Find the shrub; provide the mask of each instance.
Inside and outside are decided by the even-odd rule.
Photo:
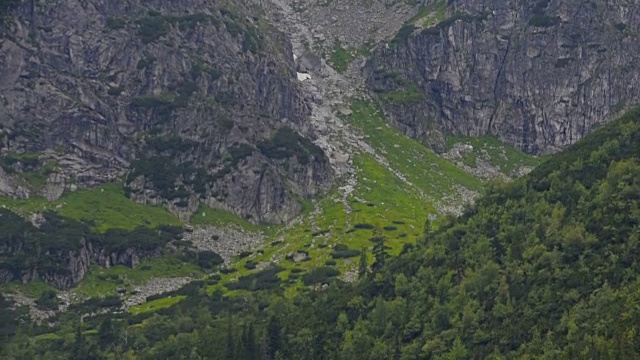
[[[364,223],[354,224],[354,229],[374,229],[374,226],[372,224]]]
[[[108,91],[107,89],[107,94],[111,96],[119,96],[124,90],[124,86],[120,85],[121,86],[113,87],[109,87]]]
[[[252,261],[247,261],[244,266],[246,269],[251,270],[255,269],[257,265]]]
[[[113,30],[117,30],[121,29],[125,27],[127,23],[127,21],[123,19],[111,17],[108,17],[106,20],[105,25],[109,28]]]
[[[147,44],[153,42],[166,35],[170,30],[170,25],[163,17],[159,16],[150,16],[137,20],[138,28],[138,34],[141,39],[143,43]]]
[[[386,231],[393,231],[397,230],[397,227],[395,226],[386,226],[382,228]]]
[[[59,302],[56,294],[53,290],[48,290],[41,294],[41,295],[36,301],[36,305],[40,308],[46,310],[57,310]]]
[[[137,69],[140,70],[145,69],[152,64],[157,60],[157,58],[153,56],[148,56],[144,58],[139,60],[136,66]]]
[[[241,259],[249,256],[253,254],[253,252],[249,251],[243,251],[239,254],[239,258],[241,258]]]
[[[303,137],[295,131],[288,127],[281,127],[274,135],[271,139],[260,142],[258,145],[259,150],[266,156],[272,159],[284,159],[296,156],[298,160],[301,164],[308,164],[312,157],[316,159],[321,159],[324,155],[323,150],[307,138]]]
[[[349,249],[348,246],[341,244],[334,246],[334,250],[332,254],[332,258],[334,259],[347,258],[354,257],[360,255],[360,251],[356,250]]]
[[[411,24],[406,24],[402,26],[402,27],[395,36],[391,42],[393,43],[391,44],[398,44],[406,42],[406,41],[411,35],[416,28],[415,25]]]
[[[302,280],[305,285],[309,285],[326,282],[340,274],[340,271],[334,268],[330,267],[321,267],[311,271],[311,272],[303,275]]]
[[[220,255],[212,251],[203,251],[197,253],[197,265],[205,269],[211,269],[219,265],[224,263],[224,261]]]
[[[225,284],[225,286],[230,290],[237,290],[241,289],[248,290],[260,290],[275,289],[279,288],[280,280],[277,274],[285,269],[281,267],[275,266],[261,271],[255,274],[240,277],[237,282]]]
[[[536,27],[550,27],[555,25],[560,22],[560,18],[556,16],[557,17],[552,17],[545,14],[535,14],[530,18],[529,23],[530,25]]]
[[[334,260],[327,260],[326,262],[325,260],[325,265],[330,266],[334,266],[338,263]]]

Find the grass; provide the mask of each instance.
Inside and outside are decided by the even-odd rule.
[[[346,245],[350,249],[367,251],[369,262],[374,262],[370,251],[374,244],[371,238],[384,236],[391,255],[397,255],[405,243],[415,242],[422,234],[424,222],[428,215],[437,213],[435,203],[445,196],[456,196],[457,192],[454,185],[460,185],[473,190],[481,190],[483,182],[437,155],[418,142],[405,136],[387,124],[381,114],[371,102],[355,101],[351,108],[353,112],[346,120],[367,137],[366,141],[379,153],[384,155],[392,168],[403,175],[409,182],[403,181],[391,170],[369,154],[354,154],[354,164],[357,169],[357,186],[345,205],[341,200],[340,193],[335,191],[324,198],[315,201],[314,207],[320,211],[316,217],[307,212],[296,225],[276,231],[267,239],[261,250],[246,258],[236,259],[232,266],[237,272],[223,276],[219,284],[210,286],[209,292],[220,289],[229,296],[239,291],[228,292],[222,284],[255,271],[244,268],[247,261],[255,263],[269,262],[274,258],[280,258],[278,265],[286,269],[278,274],[285,286],[285,296],[293,297],[304,286],[301,280],[305,274],[314,269],[324,266],[327,261],[336,260],[335,268],[342,272],[353,271],[357,265],[358,257],[343,259],[331,259],[332,247],[338,244]],[[298,263],[284,259],[287,255],[297,251],[308,252],[309,260]],[[294,268],[303,270],[295,280],[288,281]],[[369,224],[355,229],[355,224]]]
[[[372,103],[364,101],[355,101],[352,106],[353,113],[346,120],[368,136],[367,140],[370,145],[379,152],[384,154],[389,163],[400,172],[406,176],[408,180],[419,188],[430,197],[437,200],[445,196],[455,194],[454,184],[459,184],[471,190],[479,191],[483,186],[482,181],[470,175],[425,147],[416,140],[408,138],[386,123],[381,113]]]
[[[236,225],[241,227],[246,230],[255,232],[261,230],[260,226],[253,224],[246,219],[224,210],[210,208],[203,204],[201,204],[197,211],[194,214],[191,219],[191,224],[196,225],[210,225],[222,227],[230,225]]]
[[[185,294],[158,299],[136,306],[132,307],[128,310],[131,314],[135,315],[143,313],[156,311],[161,309],[168,308],[176,304],[186,298]]]
[[[140,227],[148,227],[153,228],[159,225],[181,225],[180,220],[161,207],[137,204],[126,197],[120,184],[108,184],[96,188],[86,189],[64,194],[60,199],[54,202],[49,202],[42,198],[34,198],[23,200],[18,200],[0,197],[0,205],[3,205],[16,212],[26,214],[44,211],[54,211],[63,216],[92,223],[95,231],[104,232],[112,228],[119,228],[131,230]]]
[[[366,44],[357,49],[353,48],[343,48],[340,42],[336,42],[332,51],[330,60],[335,70],[340,73],[344,73],[347,69],[349,65],[357,55],[367,56],[369,53],[369,46],[370,45]]]
[[[141,285],[153,278],[193,276],[198,277],[203,276],[203,270],[194,264],[184,262],[175,257],[169,255],[143,261],[137,268],[131,268],[124,266],[115,266],[108,269],[101,268],[94,264],[81,283],[74,291],[78,294],[85,297],[95,297],[107,295],[113,295],[117,293],[118,289],[123,289],[130,291],[133,286],[137,285]]]
[[[58,290],[41,280],[35,280],[24,284],[23,283],[13,282],[0,284],[0,293],[12,293],[21,292],[35,299],[39,298],[42,294],[46,292],[51,291],[57,292]]]
[[[447,138],[447,149],[451,149],[457,143],[467,144],[472,146],[473,150],[468,153],[463,155],[462,162],[471,167],[476,167],[477,158],[483,154],[489,155],[489,162],[507,176],[515,176],[520,168],[525,167],[535,167],[543,161],[544,157],[537,157],[529,155],[515,148],[503,143],[497,138],[493,136],[472,137],[466,136],[451,136]]]
[[[424,28],[433,26],[442,21],[446,19],[447,13],[447,0],[442,0],[427,6],[421,6],[418,13],[413,17],[406,22],[409,24]]]
[[[406,91],[395,91],[383,92],[379,93],[380,98],[386,101],[398,103],[414,103],[419,102],[422,98],[422,94],[415,84],[409,83],[406,87]]]

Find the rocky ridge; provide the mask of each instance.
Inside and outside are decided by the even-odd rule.
[[[315,136],[308,123],[309,105],[298,85],[291,50],[285,37],[257,14],[252,3],[210,3],[204,0],[158,1],[74,1],[35,3],[33,12],[25,1],[2,28],[0,55],[0,155],[16,158],[12,164],[3,164],[4,171],[0,183],[1,195],[23,198],[39,196],[55,199],[74,186],[87,187],[107,181],[125,181],[132,199],[138,202],[165,206],[185,220],[201,202],[258,221],[286,223],[302,210],[297,198],[321,195],[331,186],[333,172],[326,156],[308,141]],[[31,184],[21,168],[26,156],[40,159],[26,171],[47,176],[45,184]]]
[[[419,18],[407,23],[397,35],[377,44],[364,69],[367,85],[381,102],[388,119],[405,134],[418,139],[440,152],[444,151],[444,138],[450,134],[475,136],[496,135],[504,142],[531,154],[546,154],[555,152],[579,140],[595,128],[609,121],[629,105],[636,104],[640,99],[637,70],[638,36],[640,29],[640,8],[635,1],[616,0],[607,2],[542,0],[489,2],[480,0],[457,0],[453,1],[428,1],[420,17],[432,17],[426,26],[421,26]]]

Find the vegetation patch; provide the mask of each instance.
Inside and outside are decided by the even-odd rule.
[[[472,137],[460,136],[451,136],[447,138],[447,149],[449,150],[453,148],[455,144],[461,144],[470,145],[471,149],[467,152],[461,152],[462,157],[461,160],[465,165],[476,168],[476,161],[479,156],[483,156],[487,157],[490,164],[495,167],[502,173],[508,176],[513,177],[517,176],[520,168],[534,168],[542,162],[543,158],[529,155],[521,151],[503,143],[497,138],[493,136]]]
[[[237,282],[228,283],[224,285],[230,290],[249,290],[253,291],[260,290],[265,290],[278,289],[280,286],[280,278],[276,275],[285,269],[275,266],[250,275],[240,277]]]
[[[339,259],[355,257],[360,255],[360,251],[347,248],[349,247],[343,244],[339,244],[334,247],[332,254],[333,259]]]
[[[330,267],[322,267],[311,270],[312,271],[302,276],[302,280],[305,285],[311,285],[319,283],[327,282],[339,275],[340,271],[334,268]]]
[[[415,103],[420,101],[423,97],[421,92],[414,83],[408,83],[406,86],[406,90],[393,91],[383,92],[378,92],[378,96],[383,100],[389,102],[405,104],[410,103]]]
[[[337,72],[342,73],[346,72],[351,62],[358,56],[368,56],[370,51],[369,44],[365,44],[359,48],[344,48],[338,40],[334,45],[333,49],[331,53],[330,60],[333,67]]]
[[[282,127],[273,135],[271,139],[259,143],[258,147],[264,155],[272,159],[285,159],[295,156],[301,164],[308,164],[313,159],[319,160],[324,158],[324,153],[322,149],[307,138],[288,127]]]
[[[161,309],[165,309],[170,307],[178,303],[187,297],[184,295],[173,296],[165,297],[150,301],[140,305],[132,307],[128,310],[131,314],[135,315],[143,313],[154,312]]]

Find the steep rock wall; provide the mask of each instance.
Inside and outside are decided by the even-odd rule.
[[[446,5],[446,16],[442,17],[435,11],[443,2],[427,1],[424,16],[405,26],[391,42],[379,44],[368,61],[364,71],[369,89],[376,93],[391,121],[408,135],[422,140],[437,150],[443,150],[445,134],[481,135],[491,134],[529,153],[538,154],[555,152],[580,139],[596,127],[610,120],[625,107],[637,103],[640,98],[640,66],[637,55],[640,51],[640,7],[637,1],[561,1],[555,0],[523,1],[451,0]]]
[[[0,155],[37,153],[43,163],[56,164],[53,177],[46,188],[4,192],[15,197],[41,195],[55,199],[72,182],[80,187],[126,178],[132,198],[140,202],[166,205],[184,218],[194,211],[199,201],[224,208],[257,221],[287,222],[301,210],[298,198],[318,195],[329,188],[333,174],[327,158],[320,150],[307,162],[298,161],[295,151],[274,159],[256,147],[283,128],[292,129],[304,139],[314,138],[308,122],[309,106],[298,87],[290,45],[286,37],[271,26],[250,2],[183,0],[169,2],[156,0],[113,1],[99,0],[40,1],[24,0],[1,29],[0,64]],[[11,179],[2,179],[4,189],[16,189]]]

